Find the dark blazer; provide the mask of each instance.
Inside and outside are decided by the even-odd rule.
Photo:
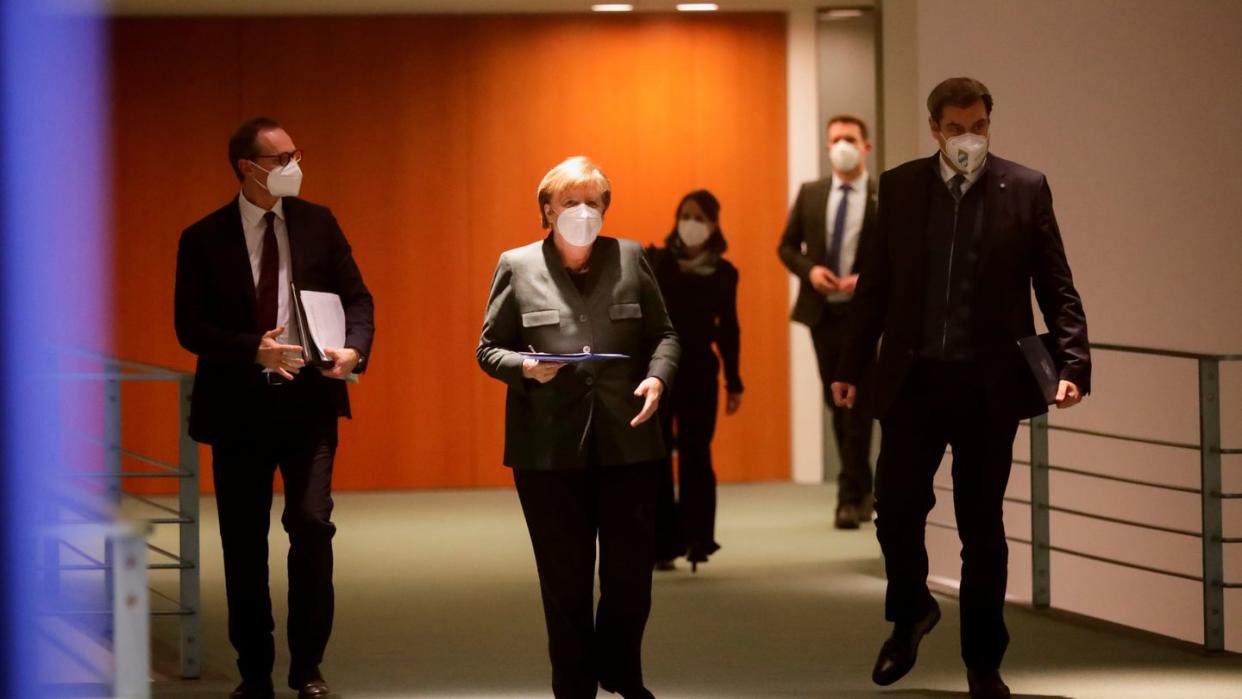
[[[738,270],[726,259],[718,258],[714,272],[706,276],[682,271],[678,263],[678,248],[671,242],[662,248],[651,246],[645,251],[652,267],[681,346],[680,374],[683,388],[689,377],[698,378],[697,385],[708,381],[715,392],[718,379],[719,364],[723,364],[726,389],[729,393],[743,393],[743,385],[740,375],[740,329],[737,312]],[[718,350],[720,361],[715,358]]]
[[[1031,301],[1031,287],[1053,339],[1061,378],[1075,383],[1085,395],[1090,391],[1091,366],[1085,312],[1073,280],[1053,210],[1051,192],[1044,174],[990,154],[984,172],[973,187],[984,187],[984,223],[975,282],[974,334],[987,387],[985,396],[991,409],[1018,420],[1044,413],[1048,409],[1016,342],[1035,333]],[[877,234],[871,238],[849,318],[848,340],[835,380],[858,384],[882,334],[883,340],[870,393],[861,397],[882,418],[896,399],[919,349],[923,325],[929,204],[935,187],[944,187],[937,154],[896,167],[881,176]]]
[[[791,314],[791,320],[813,327],[818,324],[828,300],[814,289],[809,280],[810,269],[818,265],[827,266],[828,252],[827,205],[831,193],[832,177],[823,179],[803,184],[792,208],[778,250],[781,260],[789,270],[801,280],[800,290]],[[873,176],[868,178],[867,200],[857,253],[851,274],[862,268],[866,251],[865,242],[872,237],[876,221],[877,183]]]
[[[657,417],[633,429],[628,423],[643,408],[644,400],[633,393],[644,378],[656,376],[670,389],[677,367],[681,349],[651,269],[638,243],[605,237],[595,240],[583,294],[573,284],[550,235],[545,240],[502,253],[494,275],[476,357],[483,371],[507,384],[504,464],[519,469],[565,469],[585,466],[588,435],[593,436],[595,453],[603,466],[655,460],[667,455]],[[631,359],[568,365],[545,385],[523,377],[521,352],[532,346],[538,351],[560,353],[594,352],[627,354]]]
[[[180,345],[198,356],[189,427],[191,436],[199,442],[213,443],[238,437],[259,418],[264,391],[281,390],[299,396],[295,402],[309,415],[351,416],[348,395],[344,381],[325,378],[316,369],[303,369],[291,385],[270,388],[255,357],[263,333],[271,328],[258,328],[254,279],[245,240],[239,202],[235,199],[183,231],[178,248],[175,299],[175,328]],[[374,303],[354,260],[349,244],[329,209],[292,197],[284,197],[282,206],[288,231],[292,280],[299,289],[331,292],[340,295],[346,316],[346,346],[358,350],[364,357],[354,373],[363,373],[370,356],[374,329]]]

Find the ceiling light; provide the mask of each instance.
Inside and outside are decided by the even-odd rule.
[[[830,9],[822,12],[820,16],[822,20],[831,21],[853,19],[861,17],[865,14],[863,9]]]
[[[634,6],[632,4],[620,3],[606,3],[602,4],[596,4],[592,5],[591,9],[596,12],[630,12],[634,10]]]
[[[706,12],[715,11],[719,9],[718,5],[715,3],[681,3],[676,6],[677,11],[688,12]]]

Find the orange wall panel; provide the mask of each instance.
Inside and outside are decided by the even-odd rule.
[[[723,201],[722,224],[741,275],[742,374],[748,388],[740,415],[721,419],[715,448],[717,471],[724,482],[784,479],[789,475],[787,280],[774,251],[786,213],[785,23],[779,14],[696,16],[651,15],[620,17],[582,16],[118,19],[112,25],[117,352],[125,358],[190,369],[194,358],[178,346],[171,326],[176,240],[183,227],[237,195],[226,157],[226,138],[243,119],[262,113],[278,118],[306,153],[304,197],[333,208],[377,301],[377,335],[371,368],[352,392],[356,419],[344,422],[334,484],[341,490],[492,486],[512,483],[501,463],[504,387],[480,372],[473,358],[488,285],[499,252],[542,237],[534,193],[542,173],[569,154],[596,158],[614,182],[614,201],[604,233],[653,243],[670,231],[676,204],[685,191],[706,186]],[[175,455],[172,391],[142,390],[126,395],[125,446]]]

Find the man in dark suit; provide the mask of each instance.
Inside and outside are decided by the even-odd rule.
[[[319,669],[331,629],[334,609],[331,477],[336,446],[338,417],[351,415],[344,378],[364,370],[374,334],[373,303],[341,229],[329,209],[296,198],[301,183],[300,153],[287,133],[273,120],[258,117],[243,124],[229,142],[229,160],[242,186],[239,196],[183,231],[178,248],[174,322],[180,344],[198,357],[189,428],[192,438],[211,445],[229,611],[229,638],[237,653],[242,682],[230,696],[237,699],[274,697],[271,675],[275,654],[268,576],[268,529],[275,469],[280,469],[286,488],[282,522],[290,537],[288,634],[291,654],[289,685],[304,699],[331,695]],[[347,317],[344,347],[324,348],[334,364],[317,370],[305,370],[292,309],[290,282],[300,289],[339,294]]]
[[[864,241],[874,234],[877,187],[865,168],[865,159],[872,149],[864,120],[853,115],[838,115],[829,120],[827,130],[828,147],[833,173],[830,177],[804,184],[791,211],[778,251],[785,266],[801,280],[799,294],[791,315],[793,321],[806,325],[810,330],[823,388],[824,401],[833,412],[833,429],[841,464],[835,525],[838,529],[857,529],[860,523],[872,520],[872,474],[870,460],[872,417],[836,407],[831,399],[830,385],[840,358],[845,334],[846,318],[859,276]]]
[[[1032,286],[1050,336],[1061,379],[1055,403],[1065,409],[1089,393],[1091,368],[1085,314],[1073,281],[1054,214],[1049,186],[1043,174],[987,153],[992,97],[980,82],[967,78],[952,78],[935,87],[928,99],[930,131],[941,147],[936,155],[901,165],[881,175],[877,233],[864,260],[845,349],[831,390],[838,405],[854,406],[856,388],[883,337],[872,385],[863,392],[863,401],[881,421],[882,437],[876,484],[877,534],[883,550],[888,580],[885,617],[895,625],[879,656],[872,679],[883,686],[897,681],[913,667],[920,639],[937,623],[941,613],[927,589],[928,560],[924,542],[926,517],[934,505],[933,476],[951,445],[954,505],[961,542],[961,644],[972,697],[1010,697],[998,670],[1009,640],[1002,614],[1007,581],[1007,548],[1001,510],[1012,461],[1012,446],[1019,421],[1046,412],[1045,400],[1016,343],[1035,332],[1030,296]]]

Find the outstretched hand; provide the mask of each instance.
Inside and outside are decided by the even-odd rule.
[[[641,411],[630,423],[631,427],[637,427],[651,418],[657,410],[664,388],[664,383],[657,377],[647,377],[637,388],[634,393],[635,396],[645,397],[645,402]]]

